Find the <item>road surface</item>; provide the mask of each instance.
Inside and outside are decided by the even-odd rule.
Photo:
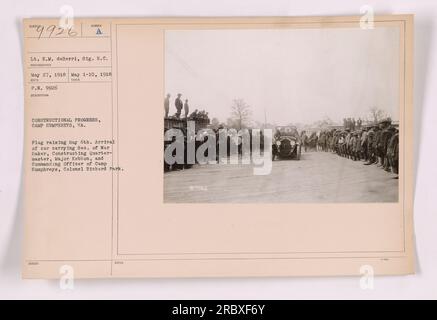
[[[253,165],[210,164],[206,165],[196,165],[192,168],[183,170],[164,173],[164,202],[169,203],[250,203],[254,202],[265,203],[287,202],[312,203],[357,202],[398,202],[398,180],[393,178],[397,175],[386,172],[375,165],[363,165],[364,161],[353,161],[329,152],[314,152],[302,153],[301,160],[277,160],[273,162],[271,173],[263,176],[253,175]]]

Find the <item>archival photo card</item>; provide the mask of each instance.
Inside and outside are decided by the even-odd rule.
[[[23,24],[24,46],[23,50],[25,118],[23,205],[25,216],[24,229],[23,278],[58,278],[71,269],[77,278],[114,277],[231,277],[361,275],[366,272],[377,275],[402,275],[414,273],[413,208],[413,15],[387,15],[365,20],[358,16],[311,17],[125,18],[75,19],[74,25],[63,29],[56,19],[26,19]]]

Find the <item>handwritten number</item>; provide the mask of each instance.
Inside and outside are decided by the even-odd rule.
[[[59,36],[65,33],[65,29],[59,26],[53,25],[46,26],[42,25],[38,25],[36,28],[36,32],[38,33],[38,39],[43,38],[45,33],[47,34],[47,38],[50,38]],[[66,32],[69,37],[76,37],[78,33],[72,28],[74,27],[69,27]]]
[[[56,27],[55,25],[51,25],[47,28],[47,32],[48,31],[50,32],[49,37],[49,38],[53,36],[52,35]]]
[[[40,39],[44,30],[44,26],[40,25],[38,25],[36,29],[37,32],[39,33],[38,38],[39,39]]]
[[[73,29],[71,26],[69,29],[68,27],[68,35],[71,37],[75,37],[77,34],[78,33],[74,30]]]
[[[64,31],[64,29],[60,27],[57,27],[58,31],[55,35],[56,36],[57,36],[61,35]]]

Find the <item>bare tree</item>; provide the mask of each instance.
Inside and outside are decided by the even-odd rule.
[[[233,123],[235,127],[239,130],[250,125],[252,113],[251,108],[243,99],[234,99],[231,108],[231,117],[232,118],[228,119],[228,123]]]
[[[369,111],[370,111],[370,116],[374,123],[376,123],[383,119],[385,116],[386,118],[386,113],[382,110],[376,107],[371,107]]]

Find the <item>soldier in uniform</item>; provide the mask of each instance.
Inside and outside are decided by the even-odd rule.
[[[349,158],[350,154],[350,142],[351,136],[350,129],[346,129],[347,133],[345,137],[345,145],[344,143],[345,150],[344,155],[345,153],[346,158]]]
[[[390,166],[393,173],[398,174],[398,169],[399,149],[399,133],[397,129],[393,127],[393,135],[392,135],[388,144],[387,152],[387,156],[389,163]],[[398,178],[397,176],[396,179]]]
[[[305,152],[307,152],[307,146],[308,138],[306,134],[306,132],[304,129],[301,133],[301,142]]]
[[[311,135],[309,139],[311,141],[311,145],[310,143],[312,149],[317,150],[318,141],[318,137],[316,132],[314,130]]]
[[[339,135],[338,144],[339,155],[343,157],[345,156],[344,148],[345,142],[344,133],[340,133]]]
[[[322,151],[323,150],[323,146],[325,137],[323,132],[320,132],[319,134],[319,138],[317,144],[316,150],[318,151]]]
[[[337,150],[338,150],[337,146],[338,140],[338,131],[336,130],[334,130],[333,135],[331,142],[331,148],[332,152],[338,153]]]
[[[325,131],[324,134],[323,150],[324,151],[326,152],[327,150],[328,145],[329,137],[328,131]]]
[[[326,145],[326,150],[327,152],[332,151],[331,147],[332,145],[333,133],[334,132],[331,131],[327,132]]]
[[[382,133],[379,126],[375,126],[375,133],[373,141],[373,146],[372,146],[374,154],[375,154],[375,163],[380,167],[382,166],[382,162],[381,153],[382,150],[381,145],[381,133]]]
[[[164,99],[164,104],[165,118],[168,118],[169,111],[170,101],[170,96],[172,95],[168,94],[167,93],[165,100]]]
[[[361,160],[361,136],[359,131],[355,132],[356,138],[354,146],[354,161]]]
[[[366,128],[363,128],[363,129],[360,140],[361,142],[361,157],[366,161],[368,161],[367,142],[367,137],[368,133]]]
[[[176,112],[175,116],[179,119],[181,115],[181,111],[183,107],[183,103],[181,99],[182,94],[178,93],[177,98],[175,100],[175,106],[177,111]]]
[[[354,132],[350,134],[349,143],[349,157],[353,160],[355,161],[356,160],[355,155],[355,145],[357,140],[356,133]]]
[[[375,151],[373,145],[374,147],[375,133],[376,127],[371,127],[367,134],[367,146],[368,162],[365,163],[365,165],[370,165],[374,163],[375,163]]]
[[[381,149],[381,159],[382,165],[384,170],[388,172],[390,171],[389,165],[387,157],[387,152],[388,144],[392,135],[393,135],[393,127],[391,127],[391,121],[390,119],[386,119],[382,121],[381,120],[380,126],[382,130],[381,135],[380,147]]]
[[[188,99],[186,99],[183,108],[184,106],[184,111],[185,117],[187,120],[189,111]]]

